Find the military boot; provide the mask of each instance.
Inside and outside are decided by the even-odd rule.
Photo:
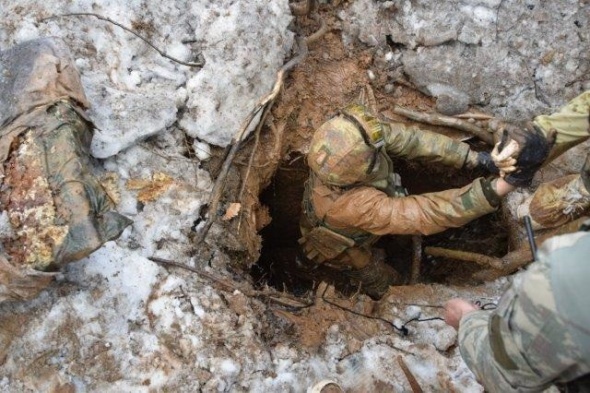
[[[381,259],[372,259],[370,263],[361,269],[347,271],[347,273],[351,280],[360,286],[361,291],[369,296],[374,300],[380,300],[387,291],[390,285],[401,285],[403,281],[401,276],[394,268],[387,264]]]

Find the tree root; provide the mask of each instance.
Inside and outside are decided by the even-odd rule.
[[[414,284],[418,281],[420,274],[421,269],[422,253],[422,237],[418,235],[414,235],[416,236],[412,236],[412,246],[413,252],[411,270],[410,280],[410,284]]]
[[[219,204],[225,185],[225,180],[229,172],[230,168],[250,125],[258,113],[262,110],[271,107],[280,91],[284,83],[285,74],[291,69],[302,61],[308,55],[306,39],[298,39],[299,53],[279,70],[277,74],[276,81],[271,92],[260,100],[255,107],[246,118],[240,130],[233,138],[231,143],[231,147],[225,159],[214,185],[208,204],[208,217],[202,229],[197,233],[196,240],[197,244],[201,243],[205,238],[217,215]]]
[[[413,120],[429,124],[450,127],[468,132],[479,138],[483,141],[490,145],[494,145],[494,138],[492,133],[476,125],[464,120],[454,117],[445,116],[440,114],[434,113],[420,112],[398,106],[394,106],[391,110],[395,113]]]
[[[450,259],[476,263],[488,269],[475,274],[474,278],[488,281],[511,274],[533,261],[530,245],[527,244],[522,247],[509,253],[502,257],[493,257],[473,252],[454,250],[438,247],[426,247],[423,251],[428,255]],[[536,243],[541,244],[546,240],[552,237],[574,232],[578,230],[584,221],[588,220],[588,217],[581,217],[576,220],[555,229],[546,231],[536,237]]]

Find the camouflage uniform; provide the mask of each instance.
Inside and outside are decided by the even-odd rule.
[[[52,272],[66,264],[89,255],[107,241],[116,239],[132,221],[114,211],[115,203],[93,174],[90,153],[93,125],[83,112],[89,105],[83,90],[79,75],[64,43],[57,39],[40,39],[23,43],[9,50],[0,52],[0,163],[0,188],[0,210],[6,213],[13,234],[3,237],[0,247],[0,300],[26,300],[35,297],[53,278]]]
[[[489,392],[539,392],[554,384],[567,384],[568,391],[590,391],[590,386],[587,374],[590,372],[590,296],[584,291],[590,279],[590,232],[578,232],[553,238],[545,242],[539,251],[538,261],[532,264],[527,271],[515,277],[509,289],[502,297],[495,311],[477,311],[466,314],[461,320],[459,330],[459,347],[465,362]]]
[[[317,263],[325,263],[338,268],[363,269],[373,258],[371,246],[380,236],[387,234],[433,234],[452,227],[459,227],[481,216],[496,210],[499,200],[489,181],[479,178],[462,188],[424,194],[407,196],[399,181],[399,175],[395,174],[391,156],[433,164],[441,164],[460,169],[472,160],[473,154],[468,145],[444,136],[400,123],[390,123],[382,122],[371,116],[363,106],[352,105],[320,127],[314,135],[308,156],[308,163],[312,171],[306,186],[303,204],[304,214],[301,221],[302,237],[300,241],[307,257]],[[378,150],[366,149],[361,136],[362,131],[368,133],[362,138],[372,138],[381,142],[383,146]],[[361,175],[370,172],[365,178]]]
[[[533,123],[547,134],[551,130],[556,130],[556,139],[555,144],[547,161],[548,162],[572,147],[586,140],[590,137],[590,91],[586,91],[573,99],[566,105],[557,112],[550,115],[542,115],[535,117]]]
[[[582,174],[574,174],[566,176],[541,184],[532,196],[527,199],[519,209],[519,216],[530,215],[533,224],[536,229],[551,228],[563,225],[580,217],[587,212],[590,207],[590,183],[588,178],[588,166],[589,160],[587,157],[586,164],[582,170]],[[537,116],[533,122],[547,134],[552,129],[556,131],[556,141],[548,159],[547,163],[568,149],[590,138],[590,90],[573,99],[565,106],[554,114]]]

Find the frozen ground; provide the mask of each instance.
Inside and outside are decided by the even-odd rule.
[[[214,225],[205,250],[196,250],[191,240],[192,226],[213,185],[209,173],[200,166],[210,155],[210,145],[226,146],[258,99],[270,90],[277,70],[291,54],[293,21],[287,0],[112,1],[0,0],[0,50],[39,36],[61,36],[70,47],[92,107],[89,113],[97,126],[92,151],[102,161],[97,171],[114,176],[119,189],[118,210],[135,221],[116,242],[110,242],[91,256],[66,268],[56,284],[30,303],[0,305],[0,391],[111,392],[174,391],[235,392],[303,392],[314,380],[335,378],[351,391],[408,391],[409,387],[396,359],[401,354],[425,391],[482,392],[453,346],[454,330],[437,321],[409,325],[412,334],[403,338],[388,325],[337,312],[320,302],[302,315],[326,314],[322,324],[312,325],[239,291],[222,290],[211,281],[186,271],[161,267],[146,258],[154,256],[189,264],[228,278],[240,278],[232,267],[231,235]],[[493,114],[523,116],[559,105],[588,85],[588,19],[588,2],[562,1],[559,12],[539,1],[427,1],[421,2],[360,0],[343,2],[335,10],[339,33],[347,45],[369,45],[376,53],[372,76],[387,90],[406,74],[417,86],[435,96],[450,97],[450,106],[477,104]],[[440,305],[443,300],[460,294],[474,300],[496,298],[504,280],[483,287],[459,288],[419,286],[406,293],[396,292],[379,305],[379,315],[398,324],[417,316],[440,316],[440,309],[406,304]],[[133,28],[169,55],[187,62],[205,62],[202,68],[183,66],[163,57],[127,31],[92,17],[41,18],[72,12],[93,12]],[[523,13],[531,11],[537,19],[536,27],[515,31],[508,26],[533,23]],[[489,62],[486,53],[498,53],[511,42],[509,51]],[[372,305],[364,299],[354,306],[368,309]],[[312,344],[302,346],[308,336],[320,337]],[[563,39],[556,31],[563,21]],[[507,77],[494,77],[496,71]]]

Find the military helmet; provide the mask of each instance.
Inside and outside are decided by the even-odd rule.
[[[309,166],[322,182],[341,187],[351,186],[361,184],[368,179],[376,164],[381,149],[384,144],[382,124],[379,120],[369,114],[368,110],[362,105],[353,104],[348,106],[337,115],[320,126],[314,133],[307,158]]]

